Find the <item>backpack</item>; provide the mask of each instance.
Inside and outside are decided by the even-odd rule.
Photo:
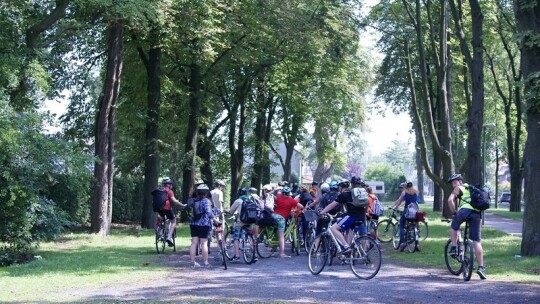
[[[470,193],[470,205],[474,208],[478,210],[483,211],[490,208],[490,198],[489,193],[485,187],[469,185],[468,189]]]
[[[379,198],[375,198],[373,205],[373,213],[379,216],[382,216],[384,213],[384,208],[378,199]]]
[[[365,207],[369,205],[368,196],[368,194],[365,188],[361,187],[357,188],[355,188],[351,189],[351,192],[352,200],[351,204],[356,207]]]
[[[415,220],[417,216],[417,212],[419,211],[419,207],[417,202],[410,202],[404,210],[404,217],[409,220]]]
[[[188,205],[192,210],[192,215],[191,220],[196,221],[200,220],[205,213],[206,213],[206,209],[205,208],[201,208],[201,205],[202,199],[196,199],[192,198],[188,201]]]
[[[243,199],[243,200],[240,212],[240,216],[239,218],[242,223],[249,224],[256,223],[259,216],[259,214],[260,208],[258,203],[251,199]]]
[[[151,192],[152,196],[153,196],[152,203],[153,212],[157,212],[162,211],[168,198],[168,192],[169,191],[164,188],[157,188]]]
[[[257,220],[257,224],[261,227],[266,227],[273,226],[276,224],[275,220],[272,215],[274,211],[267,207],[265,207],[260,213],[258,218]]]

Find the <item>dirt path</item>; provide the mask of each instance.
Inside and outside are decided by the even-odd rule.
[[[169,276],[168,284],[163,280],[156,282],[132,282],[126,285],[115,285],[89,289],[65,290],[65,300],[88,302],[94,301],[101,302],[163,302],[186,303],[230,303],[239,302],[252,303],[256,302],[289,303],[356,303],[361,300],[367,303],[491,303],[540,303],[540,287],[536,285],[521,284],[499,281],[487,280],[481,281],[475,273],[470,282],[464,282],[461,278],[451,275],[444,269],[415,269],[402,266],[383,258],[383,265],[377,276],[369,281],[359,280],[351,272],[348,266],[335,265],[328,267],[318,276],[311,275],[307,267],[307,255],[295,256],[289,259],[270,258],[261,260],[255,264],[231,263],[228,270],[215,266],[200,268],[190,268],[188,252],[182,251],[172,255],[163,255],[160,262],[165,265],[164,276]]]

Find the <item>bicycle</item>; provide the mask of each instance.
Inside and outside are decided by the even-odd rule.
[[[310,248],[312,243],[316,236],[316,226],[318,217],[315,211],[311,210],[305,210],[304,213],[305,220],[308,221],[307,229],[304,235],[304,248],[306,252],[309,252],[309,248]]]
[[[425,218],[426,212],[416,212],[416,219],[405,219],[405,241],[408,252],[412,253],[418,250],[418,245],[421,240],[420,236],[419,223],[421,222],[425,222]],[[401,224],[397,223],[394,228],[393,239],[393,245],[395,249],[399,248],[400,242],[400,225]]]
[[[456,248],[457,252],[455,256],[449,255],[449,250],[452,246],[451,239],[448,240],[444,248],[445,252],[444,251],[445,262],[448,269],[452,274],[457,276],[462,274],[464,281],[469,281],[472,275],[474,264],[474,248],[471,241],[469,239],[469,222],[472,217],[467,217],[465,221],[465,229],[463,230],[459,229],[457,244]],[[451,222],[451,219],[443,219],[442,222]]]
[[[214,236],[217,241],[218,251],[216,258],[221,264],[224,268],[226,271],[227,269],[227,262],[226,249],[223,232],[224,232],[223,227],[223,223],[219,222],[215,222],[213,223],[214,229]]]
[[[338,257],[344,264],[349,264],[354,275],[360,279],[368,280],[374,277],[380,269],[382,261],[380,249],[375,240],[368,236],[355,236],[350,245],[351,253],[346,255],[342,254],[341,246],[331,229],[329,224],[317,238],[313,242],[308,255],[308,266],[310,271],[313,275],[317,275],[323,270],[331,255],[331,244],[336,248]],[[326,216],[333,220],[333,216],[327,214]]]
[[[388,213],[387,218],[378,222],[377,239],[382,243],[388,243],[392,241],[394,232],[395,224],[399,225],[399,219],[400,213],[398,209],[388,208],[388,209],[393,211],[390,213]]]
[[[156,223],[155,234],[155,247],[158,254],[163,253],[165,249],[167,242],[166,240],[169,232],[169,227],[170,219],[165,218],[164,222],[159,216]],[[176,226],[172,234],[173,252],[176,252],[176,245],[175,241],[176,237]]]
[[[257,247],[256,245],[257,254],[262,258],[268,258],[273,255],[276,251],[279,245],[276,226],[271,226],[269,227],[262,227],[259,233],[257,240]],[[292,253],[300,254],[300,250],[298,234],[297,222],[296,215],[289,217],[288,225],[285,230],[284,235],[284,239],[290,239],[291,243],[291,249]]]
[[[246,264],[250,264],[255,261],[256,247],[256,241],[254,236],[255,230],[251,228],[251,224],[246,224],[241,226],[241,232],[239,242],[239,249]],[[232,229],[226,233],[224,240],[226,257],[230,260],[232,260],[234,256],[234,240],[233,236],[234,230]]]

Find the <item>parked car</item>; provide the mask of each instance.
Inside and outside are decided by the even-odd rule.
[[[511,197],[511,196],[510,192],[502,192],[499,198],[498,203],[507,202],[505,203],[510,203]]]

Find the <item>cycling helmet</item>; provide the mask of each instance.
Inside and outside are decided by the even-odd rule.
[[[463,180],[463,179],[461,175],[462,174],[452,174],[449,178],[447,182],[450,183],[455,180]]]
[[[354,176],[351,179],[351,184],[355,184],[357,185],[362,184],[362,179],[360,177]]]
[[[248,190],[249,193],[256,193],[257,191],[257,189],[253,187],[250,187]]]
[[[218,180],[215,182],[216,186],[225,186],[225,184],[222,180]]]
[[[406,184],[406,188],[410,188],[413,187],[413,183],[411,182],[407,182]]]
[[[400,183],[399,188],[405,188],[406,187],[406,183],[405,182],[401,182],[403,183]]]
[[[330,187],[329,184],[325,183],[324,183],[322,184],[321,184],[320,188],[322,193],[326,193],[330,191]]]
[[[346,180],[344,181],[343,181],[339,183],[339,187],[345,188],[349,188],[350,186],[350,182]]]
[[[292,190],[288,187],[285,187],[281,189],[281,193],[284,195],[290,195],[291,191]]]
[[[169,178],[164,178],[162,181],[162,185],[164,186],[170,184],[172,185],[173,183],[171,179]]]
[[[329,188],[332,190],[338,190],[339,188],[339,183],[336,181],[331,181],[329,185]]]
[[[263,186],[263,189],[266,191],[272,191],[273,189],[273,187],[269,184],[267,184]]]
[[[318,185],[318,182],[314,181],[312,182],[312,186],[317,185]]]
[[[290,184],[286,181],[283,181],[283,186],[287,186]]]
[[[248,192],[246,188],[242,188],[238,190],[238,197],[248,195]]]
[[[209,191],[209,187],[205,184],[201,184],[197,186],[196,191],[196,192],[200,193],[204,193],[208,191]]]

